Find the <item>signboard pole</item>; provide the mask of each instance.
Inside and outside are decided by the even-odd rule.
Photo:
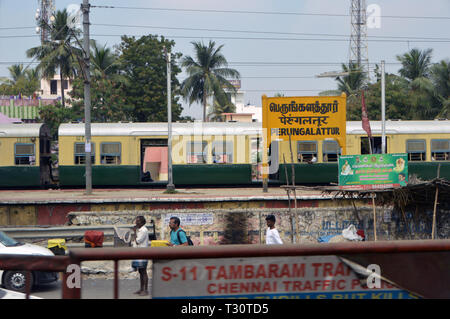
[[[386,143],[385,122],[385,62],[383,59],[381,62],[381,95],[382,93],[381,100],[381,104],[382,108],[381,110],[382,124],[381,122],[382,128],[382,154],[386,154]]]
[[[377,222],[376,215],[375,198],[375,194],[372,192],[371,194],[372,198],[373,214],[374,231],[374,240],[377,241],[377,230],[376,226]]]

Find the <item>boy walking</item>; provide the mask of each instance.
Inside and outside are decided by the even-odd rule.
[[[266,218],[266,223],[268,227],[266,231],[266,244],[270,245],[273,244],[283,244],[278,231],[275,227],[275,225],[276,219],[274,215],[268,215]]]

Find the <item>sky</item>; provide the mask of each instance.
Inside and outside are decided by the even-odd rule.
[[[261,95],[273,96],[278,93],[288,96],[313,96],[322,91],[337,89],[337,84],[333,78],[316,78],[319,73],[341,70],[341,64],[349,62],[351,25],[350,14],[350,0],[229,0],[225,1],[207,0],[90,0],[91,6],[112,6],[117,8],[92,7],[90,15],[91,26],[90,31],[92,38],[102,45],[112,47],[120,42],[120,35],[137,36],[152,34],[161,35],[176,42],[175,52],[194,56],[192,41],[214,41],[219,45],[224,45],[222,51],[230,67],[240,71],[245,104],[261,105]],[[450,0],[366,0],[366,6],[375,5],[380,11],[380,24],[374,23],[372,28],[367,28],[368,59],[371,72],[383,59],[386,63],[386,73],[397,73],[401,66],[396,58],[413,48],[433,49],[432,63],[450,58]],[[0,77],[9,77],[8,66],[20,62],[27,66],[32,59],[26,58],[26,49],[39,45],[39,38],[34,29],[36,23],[35,16],[39,0],[0,0]],[[190,105],[183,102],[184,114],[198,119],[202,118],[202,107],[197,104]],[[82,0],[55,0],[56,10],[62,10],[72,4],[80,4]],[[184,72],[179,75],[180,83],[187,76]]]

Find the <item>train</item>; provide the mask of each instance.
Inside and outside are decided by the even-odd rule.
[[[173,183],[177,186],[262,185],[263,134],[262,123],[218,122],[172,123],[171,151]],[[85,123],[64,123],[58,127],[57,155],[53,153],[50,130],[45,123],[17,123],[11,124],[0,124],[0,188],[50,187],[73,188],[85,186]],[[92,187],[162,187],[168,184],[168,123],[91,123]],[[389,120],[385,122],[386,153],[407,153],[409,174],[428,181],[438,176],[450,180],[450,120],[411,121]],[[292,182],[292,172],[294,172],[296,185],[329,184],[338,182],[338,158],[343,152],[335,140],[324,140],[284,141],[275,139],[269,147],[270,160],[278,169],[269,175],[269,185],[281,185]],[[360,121],[346,121],[346,154],[370,154],[369,141]],[[371,121],[372,138],[371,143],[373,153],[381,153],[381,121]]]

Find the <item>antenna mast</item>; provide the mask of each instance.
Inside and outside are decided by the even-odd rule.
[[[49,41],[50,34],[49,33],[49,22],[53,22],[54,18],[55,6],[55,0],[38,0],[38,8],[35,15],[37,27],[36,28],[36,33],[40,34],[41,43],[42,45],[45,41]]]
[[[369,65],[368,54],[367,31],[366,0],[351,0],[350,17],[351,15],[351,27],[350,50],[350,54],[349,65],[353,64],[361,67],[361,68],[366,74],[366,81],[370,80],[369,79]]]

